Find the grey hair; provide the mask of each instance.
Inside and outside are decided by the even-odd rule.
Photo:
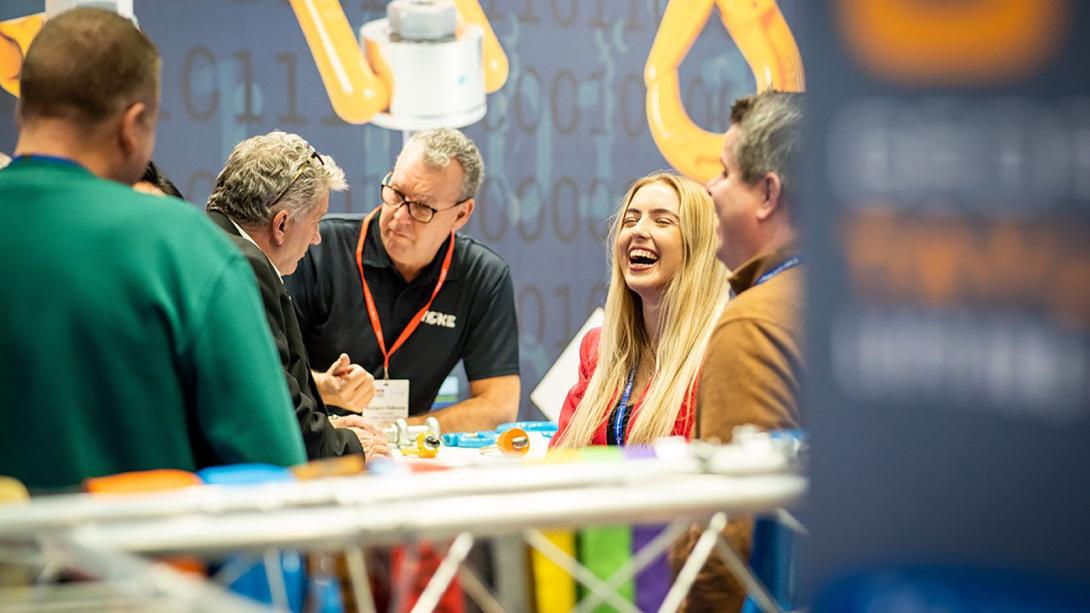
[[[322,164],[313,158],[314,148],[300,136],[280,131],[274,131],[267,134],[248,138],[234,147],[216,181],[206,209],[220,211],[245,228],[258,226],[269,221],[279,210],[286,210],[293,219],[311,211],[325,191],[342,191],[347,189],[344,172],[329,155],[320,155]],[[288,189],[276,203],[271,201],[284,189]]]
[[[739,127],[739,135],[733,150],[744,180],[748,184],[753,185],[768,173],[776,173],[780,178],[782,194],[788,194],[794,184],[794,171],[801,142],[801,127],[803,116],[803,94],[783,92],[765,92],[737,100],[732,107],[731,122]]]
[[[398,157],[399,161],[406,150],[413,144],[421,146],[424,163],[431,168],[444,169],[454,160],[458,162],[463,172],[463,184],[459,200],[465,200],[476,196],[484,176],[484,164],[478,147],[460,130],[449,128],[437,128],[414,133]]]

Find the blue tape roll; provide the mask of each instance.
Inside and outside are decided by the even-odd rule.
[[[478,448],[496,444],[497,434],[491,431],[481,431],[483,432],[461,433],[448,433],[442,435],[443,443],[448,446],[455,447]]]
[[[510,429],[517,427],[522,429],[527,432],[555,433],[558,427],[557,423],[550,421],[516,421],[502,424],[496,427],[496,433],[500,434]]]

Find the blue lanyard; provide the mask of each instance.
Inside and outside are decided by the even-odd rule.
[[[636,369],[632,368],[628,374],[626,384],[619,403],[616,410],[616,416],[614,420],[614,437],[619,447],[624,445],[624,433],[625,417],[629,400],[631,395]]]
[[[785,271],[800,265],[802,263],[802,259],[798,256],[792,256],[770,271],[761,276],[753,285],[756,286],[766,282],[778,274]]]

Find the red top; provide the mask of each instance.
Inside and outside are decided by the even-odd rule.
[[[601,328],[595,328],[588,331],[581,341],[580,352],[579,380],[568,393],[560,413],[557,433],[552,439],[553,443],[558,441],[561,433],[565,431],[586,391],[589,382],[597,366],[601,333]],[[692,387],[686,401],[679,412],[672,434],[676,436],[684,436],[687,440],[691,438],[694,426],[697,380]],[[591,439],[590,445],[607,445],[608,414],[606,419],[599,425]],[[640,410],[647,387],[645,387],[634,404],[632,415],[629,419],[625,434],[625,440],[627,441],[629,430]],[[617,402],[616,393],[610,402]]]

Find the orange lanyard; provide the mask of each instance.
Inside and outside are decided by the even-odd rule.
[[[455,240],[455,233],[451,232],[448,248],[441,267],[437,283],[430,297],[426,303],[414,316],[408,323],[393,345],[387,350],[381,324],[370,288],[365,278],[364,269],[362,262],[363,249],[371,220],[380,209],[376,208],[363,220],[356,250],[356,261],[360,275],[368,316],[378,344],[384,358],[384,378],[389,380],[389,364],[391,356],[399,349],[416,330],[442,287],[449,271],[451,265]]]

